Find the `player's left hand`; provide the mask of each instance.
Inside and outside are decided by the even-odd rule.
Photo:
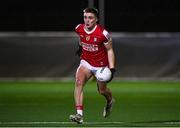
[[[111,77],[110,80],[107,81],[107,83],[111,81],[112,81],[112,80],[114,77],[115,72],[116,72],[115,68],[110,68],[111,73]]]

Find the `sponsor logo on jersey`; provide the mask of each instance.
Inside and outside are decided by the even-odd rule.
[[[98,45],[94,44],[89,44],[82,42],[82,46],[84,50],[92,52],[97,51],[98,51]]]

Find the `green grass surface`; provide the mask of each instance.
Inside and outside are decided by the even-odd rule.
[[[26,82],[20,81],[12,82],[4,82],[0,81],[0,126],[3,127],[10,126],[35,127],[40,127],[44,126],[53,127],[59,126],[60,127],[80,127],[78,126],[87,127],[137,127],[135,126],[149,127],[160,126],[158,127],[180,126],[180,82],[113,82],[108,85],[111,89],[116,100],[113,109],[113,111],[110,117],[106,119],[102,117],[102,111],[105,104],[105,98],[98,94],[96,87],[96,83],[92,82],[87,83],[85,87],[84,112],[84,119],[85,123],[81,125],[76,124],[69,121],[69,115],[75,113],[74,105],[74,101],[73,94],[74,86],[73,82],[60,82],[56,81],[52,82]]]

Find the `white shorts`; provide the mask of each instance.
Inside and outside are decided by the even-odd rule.
[[[78,67],[82,66],[85,67],[91,71],[94,75],[96,75],[96,71],[102,67],[95,67],[91,65],[86,61],[85,60],[81,60],[80,62],[80,66]]]

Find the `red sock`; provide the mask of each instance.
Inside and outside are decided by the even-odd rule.
[[[83,110],[83,105],[76,105],[76,110]]]
[[[77,114],[83,115],[83,105],[76,105]]]

